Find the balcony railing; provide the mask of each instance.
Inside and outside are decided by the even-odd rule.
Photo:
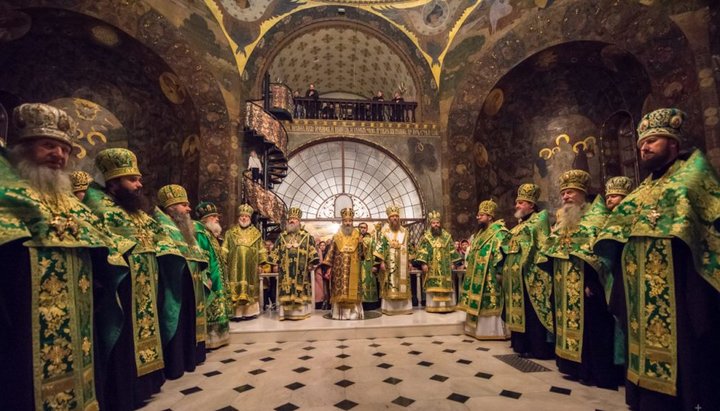
[[[383,101],[339,99],[294,97],[293,118],[326,119],[372,121],[401,122],[416,122],[415,112],[417,108],[417,102],[403,102]]]
[[[275,118],[270,114],[263,110],[261,106],[253,102],[248,101],[246,105],[246,118],[245,125],[247,129],[252,130],[266,142],[273,145],[287,158],[287,146],[288,140],[287,133],[283,125]]]

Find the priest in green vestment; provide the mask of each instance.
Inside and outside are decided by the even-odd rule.
[[[222,254],[227,262],[228,292],[231,316],[237,320],[256,317],[260,312],[260,300],[259,277],[260,265],[268,260],[267,251],[263,244],[261,232],[250,222],[254,210],[249,204],[242,204],[237,208],[238,222],[227,231],[222,248]]]
[[[367,251],[359,231],[353,227],[353,221],[354,213],[352,208],[341,209],[342,225],[329,244],[325,259],[322,264],[330,267],[330,291],[331,317],[335,320],[360,320],[364,318],[364,313],[362,303],[362,269],[361,262]]]
[[[119,285],[118,298],[126,314],[118,346],[114,351],[106,370],[105,395],[101,407],[121,410],[137,408],[159,390],[164,381],[164,358],[160,306],[157,300],[158,291],[159,263],[167,264],[169,268],[180,267],[184,264],[179,252],[156,221],[145,212],[150,207],[142,193],[141,175],[135,155],[129,150],[121,148],[112,148],[100,151],[95,158],[95,165],[102,174],[105,187],[92,183],[86,190],[84,202],[101,221],[115,234],[137,243],[128,257],[130,275]]]
[[[501,285],[503,256],[502,247],[509,236],[509,232],[506,227],[503,220],[495,220],[497,205],[493,200],[487,200],[480,203],[477,216],[479,231],[472,236],[465,257],[467,267],[462,287],[459,308],[467,313],[464,328],[465,333],[478,339],[497,340],[504,340],[510,337],[502,317],[504,306],[504,293]]]
[[[270,255],[269,262],[276,266],[279,274],[278,283],[278,307],[280,320],[300,320],[308,318],[314,310],[314,305],[312,287],[313,281],[311,275],[314,266],[319,263],[319,259],[313,238],[300,224],[302,213],[300,209],[291,207],[288,212],[285,230],[280,234]]]
[[[503,288],[505,292],[506,324],[511,332],[511,347],[522,357],[530,357],[540,359],[548,359],[554,356],[554,348],[549,341],[554,330],[553,311],[551,298],[553,285],[551,275],[536,265],[540,256],[539,249],[549,233],[548,211],[539,209],[540,186],[530,183],[519,185],[515,203],[515,217],[519,221],[510,231],[510,236],[503,250],[506,256],[503,266]]]
[[[378,291],[377,270],[375,263],[374,251],[376,242],[375,237],[368,232],[368,224],[362,221],[358,226],[364,249],[363,257],[361,263],[362,293],[363,310],[371,310],[379,308],[380,303]]]
[[[184,280],[181,305],[188,306],[194,308],[195,331],[194,340],[195,363],[199,364],[205,361],[206,355],[205,341],[207,337],[206,300],[210,288],[208,279],[205,271],[208,259],[206,253],[198,247],[196,239],[196,230],[190,215],[191,210],[186,190],[180,185],[172,184],[161,187],[158,191],[157,198],[160,209],[156,207],[154,216],[167,232],[185,259],[187,268],[191,282],[187,282],[187,273]],[[187,343],[191,341],[192,336],[188,336]],[[186,356],[188,362],[191,356]]]
[[[644,115],[637,128],[641,167],[651,174],[618,205],[607,220],[596,241],[595,250],[613,270],[614,284],[622,283],[624,300],[611,302],[612,312],[624,319],[628,346],[626,400],[634,410],[679,409],[720,409],[720,349],[720,256],[720,183],[716,172],[699,149],[681,153],[687,114],[675,108],[663,108]]]
[[[386,211],[388,218],[388,223],[381,228],[374,254],[377,266],[379,264],[381,308],[383,314],[390,315],[412,314],[412,304],[408,254],[409,232],[400,223],[400,208],[394,205],[387,207]]]
[[[455,311],[457,303],[452,274],[453,267],[462,263],[462,256],[456,251],[452,237],[441,225],[440,212],[432,211],[427,215],[430,227],[422,236],[418,245],[414,259],[413,264],[421,269],[424,274],[424,288],[426,295],[426,312],[445,313]]]
[[[73,151],[74,121],[63,111],[45,104],[32,103],[19,105],[13,112],[14,127],[8,150],[0,152],[0,264],[4,275],[0,295],[0,381],[3,393],[0,397],[0,410],[98,410],[103,366],[116,344],[122,325],[123,314],[115,296],[118,284],[129,274],[123,256],[135,244],[115,236],[72,194],[70,180],[66,167]]]
[[[222,232],[222,228],[219,223],[219,214],[215,205],[210,202],[201,202],[196,206],[195,211],[200,221],[195,221],[196,239],[199,247],[204,250],[208,258],[208,266],[206,274],[210,282],[211,288],[207,298],[206,309],[207,329],[206,349],[215,349],[228,344],[230,336],[229,331],[228,307],[226,293],[228,286],[225,264],[218,239]]]
[[[557,221],[542,251],[543,257],[541,264],[553,272],[554,284],[555,332],[556,338],[555,351],[559,371],[586,384],[613,389],[617,388],[619,373],[614,362],[614,339],[615,323],[607,305],[605,285],[608,274],[591,248],[596,236],[608,214],[604,199],[598,195],[591,204],[588,200],[589,173],[583,170],[573,169],[560,175],[560,191],[563,207],[558,210]]]

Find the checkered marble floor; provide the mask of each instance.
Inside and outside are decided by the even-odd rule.
[[[478,341],[461,335],[377,338],[364,339],[233,344],[210,353],[205,364],[178,380],[166,382],[162,389],[143,410],[315,410],[369,410],[390,409],[447,410],[625,410],[623,390],[614,391],[585,386],[566,380],[557,372],[554,361],[535,361],[550,370],[524,373],[494,357],[512,353],[507,342]]]

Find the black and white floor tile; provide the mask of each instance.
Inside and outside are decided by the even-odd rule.
[[[240,344],[234,344],[209,353],[206,363],[177,381],[168,381],[143,410],[151,411],[216,410],[378,410],[382,409],[451,410],[624,410],[624,390],[614,391],[584,386],[565,379],[557,371],[553,361],[535,361],[540,367],[532,372],[524,372],[508,364],[506,355],[512,354],[508,342],[477,341],[464,336],[425,336],[417,337]]]

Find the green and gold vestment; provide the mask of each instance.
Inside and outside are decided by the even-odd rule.
[[[362,302],[377,302],[379,299],[376,275],[373,271],[375,260],[373,253],[374,251],[376,242],[373,235],[367,234],[362,238],[364,252],[361,262],[362,288]]]
[[[301,229],[293,233],[283,231],[278,238],[269,258],[270,263],[278,266],[279,279],[278,284],[278,304],[283,305],[288,312],[300,309],[299,307],[314,303],[312,299],[312,281],[309,271],[311,266],[319,262],[319,258],[313,237],[305,229]]]
[[[559,357],[576,362],[581,362],[582,356],[585,307],[585,263],[597,272],[602,284],[607,277],[607,272],[601,264],[599,259],[592,250],[592,246],[598,233],[606,220],[608,213],[604,200],[601,196],[597,196],[592,204],[588,205],[584,214],[578,223],[578,227],[570,232],[565,230],[559,230],[549,236],[542,254],[552,259],[553,269],[556,330],[556,353]],[[541,263],[548,260],[541,257]]]
[[[229,342],[229,307],[227,301],[226,291],[228,288],[228,282],[226,274],[225,263],[221,251],[219,242],[211,232],[200,222],[195,221],[196,238],[199,248],[205,251],[208,258],[208,266],[204,275],[205,277],[210,279],[212,283],[210,292],[207,299],[207,308],[206,312],[207,320],[207,335],[206,348],[211,349],[217,348]]]
[[[678,159],[660,178],[649,177],[616,207],[598,236],[595,250],[611,261],[615,256],[613,246],[622,245],[621,263],[627,310],[628,367],[627,378],[635,384],[646,389],[673,396],[677,394],[678,360],[678,334],[675,275],[672,240],[681,241],[692,254],[693,267],[687,267],[681,275],[698,275],[720,293],[720,236],[715,226],[720,216],[720,184],[716,173],[701,152],[696,150],[686,160]]]
[[[547,211],[543,210],[533,214],[510,230],[510,236],[503,250],[506,256],[503,266],[503,286],[505,294],[506,314],[506,323],[510,331],[524,333],[526,324],[523,286],[527,290],[528,296],[539,320],[549,332],[554,333],[553,312],[550,299],[553,287],[551,274],[537,266],[540,255],[540,247],[545,241],[549,233],[549,225]]]
[[[426,310],[430,312],[435,311],[453,311],[455,307],[446,305],[454,303],[454,291],[452,273],[453,265],[463,260],[461,255],[456,251],[452,237],[446,230],[441,229],[440,235],[434,236],[429,229],[422,236],[418,245],[414,262],[419,265],[425,264],[429,267],[425,275],[424,286],[428,298]],[[433,307],[433,303],[440,304],[440,307]]]
[[[9,318],[2,318],[16,311],[16,307],[4,306],[7,301],[0,301],[2,334],[28,332],[32,345],[26,366],[32,368],[34,405],[36,409],[51,410],[98,410],[95,389],[95,350],[99,351],[97,358],[106,359],[116,342],[122,327],[122,311],[115,297],[118,285],[129,272],[123,256],[134,244],[111,234],[94,215],[71,194],[52,195],[39,193],[18,177],[4,157],[0,155],[0,247],[11,247],[21,241],[29,256],[29,261],[2,261],[4,273],[10,276],[25,275],[28,266],[30,293],[29,312],[18,313]],[[25,353],[28,347],[10,347],[0,355],[5,367],[11,362],[7,357],[17,355],[15,351]],[[6,386],[4,396],[22,395],[22,392],[9,392]],[[95,330],[94,315],[101,318]],[[94,287],[99,283],[103,285],[94,295]],[[24,294],[22,290],[4,290],[10,292]]]
[[[263,244],[261,233],[255,226],[250,225],[245,229],[236,224],[227,231],[222,248],[222,254],[225,258],[227,263],[227,274],[229,286],[229,292],[231,311],[235,311],[236,307],[245,305],[249,306],[258,302],[259,284],[258,265],[267,262],[267,252]]]
[[[467,267],[463,283],[459,308],[467,313],[467,322],[472,328],[476,326],[478,317],[491,316],[501,316],[504,306],[504,293],[498,277],[502,272],[502,264],[503,257],[502,248],[510,234],[502,219],[494,222],[486,229],[473,236],[466,255]]]
[[[206,290],[209,291],[208,281],[204,271],[207,266],[208,258],[204,251],[199,248],[196,244],[188,244],[180,230],[170,216],[169,216],[156,207],[154,216],[158,223],[160,223],[167,234],[181,254],[184,258],[188,269],[191,276],[193,285],[196,318],[196,344],[206,341],[207,332],[206,309]],[[173,297],[179,298],[174,303],[179,307],[182,297],[178,289],[178,293],[173,293]],[[181,279],[178,277],[177,285],[181,285]]]

